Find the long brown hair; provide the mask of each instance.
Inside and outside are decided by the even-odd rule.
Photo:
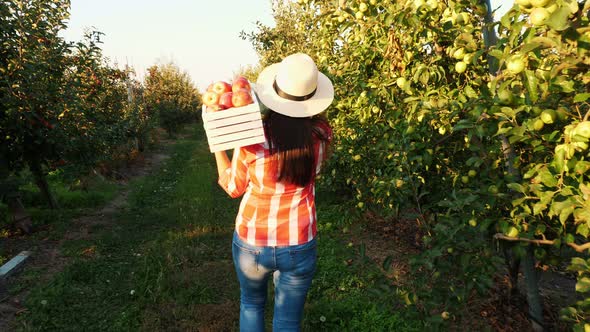
[[[322,161],[315,161],[316,157],[314,151],[314,144],[317,139],[328,143],[331,134],[331,130],[325,117],[321,116],[317,116],[309,118],[297,118],[286,116],[270,110],[264,121],[264,127],[271,154],[276,167],[277,181],[281,181],[286,182],[300,186],[305,186],[311,182],[315,177],[316,163]]]

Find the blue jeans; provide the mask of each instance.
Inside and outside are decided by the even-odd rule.
[[[253,332],[264,331],[264,310],[267,297],[267,286],[269,278],[272,274],[275,288],[273,324],[273,331],[299,331],[305,300],[315,272],[317,258],[316,239],[302,245],[297,245],[281,247],[259,247],[248,244],[240,239],[234,231],[232,250],[234,263],[241,288],[240,321],[240,332]]]

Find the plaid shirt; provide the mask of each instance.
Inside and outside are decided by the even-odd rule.
[[[279,246],[300,245],[312,240],[317,235],[315,200],[315,182],[311,181],[306,187],[299,187],[295,185],[276,181],[276,167],[274,167],[267,142],[235,149],[231,165],[219,178],[219,184],[233,199],[244,194],[236,219],[236,231],[241,239],[252,245],[259,246]],[[317,140],[315,144],[316,174],[320,171],[321,164],[325,156],[325,145],[323,141]]]

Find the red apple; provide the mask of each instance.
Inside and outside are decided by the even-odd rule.
[[[212,88],[213,92],[214,92],[221,96],[223,93],[232,91],[232,86],[228,83],[223,81],[219,81],[214,83]]]
[[[246,89],[242,88],[233,92],[232,102],[234,106],[235,107],[239,107],[254,103],[253,102],[251,92]]]
[[[226,109],[219,105],[213,105],[211,106],[207,106],[206,111],[209,112],[214,112],[222,110]]]
[[[219,99],[219,105],[224,108],[229,108],[234,107],[233,103],[232,102],[233,93],[231,92],[226,92],[222,94]]]
[[[202,101],[204,105],[209,106],[213,106],[218,105],[219,99],[220,99],[220,95],[215,92],[211,91],[206,91],[202,96]]]
[[[244,77],[242,76],[238,76],[233,82],[232,87],[232,91],[234,92],[241,88],[246,89],[250,92],[251,88],[249,81]]]
[[[212,84],[209,84],[206,91],[213,91],[213,87],[214,83],[210,83]]]

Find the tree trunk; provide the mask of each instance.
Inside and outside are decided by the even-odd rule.
[[[526,254],[524,258],[523,267],[526,285],[527,301],[529,308],[529,316],[534,331],[544,331],[543,312],[542,302],[538,286],[539,278],[538,274],[535,268],[534,250],[532,245],[529,245],[526,250]]]
[[[512,245],[505,242],[501,243],[505,261],[509,274],[510,284],[509,295],[512,297],[518,293],[518,278],[520,266],[520,262],[521,262],[520,258],[513,254]]]
[[[35,182],[39,189],[41,193],[47,201],[51,209],[58,209],[59,207],[58,203],[53,195],[47,182],[46,177],[43,171],[39,160],[30,160],[29,165],[30,169],[34,177]]]
[[[530,244],[526,249],[526,254],[523,261],[523,268],[525,277],[527,297],[527,301],[529,308],[529,314],[532,326],[534,331],[544,331],[543,323],[542,304],[538,284],[538,276],[535,269],[535,262],[533,248]],[[505,164],[509,174],[512,176],[515,182],[519,182],[521,178],[520,170],[515,167],[514,163],[516,154],[513,147],[505,136],[501,135],[503,153],[505,160]],[[497,37],[492,25],[493,21],[491,10],[491,0],[480,0],[480,3],[486,5],[488,9],[485,19],[486,26],[483,28],[484,42],[487,49],[497,44]],[[490,76],[496,76],[498,69],[498,60],[488,55],[489,70]],[[509,264],[511,283],[516,286],[518,274],[518,265]],[[510,256],[515,256],[508,253],[504,253]]]
[[[16,193],[11,193],[6,196],[6,201],[11,217],[11,226],[19,229],[26,234],[32,233],[32,223],[30,217],[26,211],[20,199],[20,194]]]

